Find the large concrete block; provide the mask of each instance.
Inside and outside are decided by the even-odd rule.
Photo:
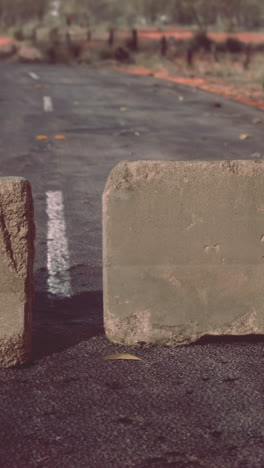
[[[34,234],[34,222],[33,203],[30,184],[26,179],[15,177],[0,178],[0,366],[7,367],[27,362],[30,358],[31,348],[31,333],[33,289]]]
[[[108,179],[103,196],[103,239],[104,313],[105,329],[110,341],[133,345],[141,342],[174,345],[192,342],[204,335],[238,335],[264,333],[264,161],[215,161],[207,162],[195,161],[161,162],[144,161],[140,162],[122,162],[114,168]]]

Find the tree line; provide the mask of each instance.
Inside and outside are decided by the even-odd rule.
[[[6,27],[24,23],[33,20],[42,21],[49,7],[49,0],[0,0],[0,25]]]
[[[62,4],[62,11],[70,11],[77,16],[81,16],[85,12],[91,23],[97,24],[104,23],[108,23],[112,26],[126,25],[130,26],[135,25],[143,21],[148,25],[156,25],[162,23],[166,23],[172,25],[196,25],[202,30],[216,26],[223,30],[231,31],[237,28],[255,29],[264,27],[264,0],[121,0],[64,0]]]
[[[110,27],[118,27],[135,26],[139,24],[154,25],[166,24],[171,25],[197,26],[201,30],[205,30],[209,27],[215,27],[227,31],[231,31],[238,28],[245,29],[255,29],[264,27],[264,0],[121,0],[61,0],[59,21],[66,22],[76,22],[85,26],[93,26],[104,24]],[[33,20],[40,22],[47,18],[51,7],[51,0],[0,0],[0,22],[2,26],[10,26]]]

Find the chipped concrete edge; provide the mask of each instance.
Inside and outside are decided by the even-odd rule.
[[[4,261],[9,269],[25,284],[22,292],[21,290],[21,305],[23,304],[24,327],[21,333],[8,337],[2,336],[0,339],[0,367],[7,367],[24,364],[30,360],[32,348],[32,310],[34,295],[34,282],[33,277],[34,251],[35,230],[34,217],[34,207],[31,186],[28,180],[21,177],[0,177],[0,228],[1,234],[0,239],[0,246]],[[14,224],[13,216],[17,212],[23,216],[18,216]],[[7,182],[2,185],[1,182]]]
[[[34,258],[34,242],[35,234],[33,201],[30,183],[25,178],[11,177],[0,178],[0,181],[12,181],[12,191],[17,190],[21,199],[9,204],[8,212],[4,213],[2,205],[0,208],[0,228],[3,238],[3,244],[2,248],[8,267],[14,271],[19,277],[23,278],[27,277],[28,272],[32,270]],[[8,224],[8,218],[18,204],[28,215],[28,232],[22,231],[22,226],[23,220],[19,219],[16,227],[12,226]],[[5,191],[1,190],[1,183],[0,185],[0,194],[3,206],[11,195],[5,184]],[[29,249],[31,254],[27,257],[32,261],[25,270],[24,266],[23,255],[25,249]]]
[[[112,169],[107,179],[103,194],[103,200],[107,199],[109,195],[113,192],[124,190],[134,190],[137,184],[137,183],[151,181],[155,179],[156,182],[160,182],[164,179],[164,175],[170,175],[171,167],[177,163],[180,172],[182,163],[183,172],[182,175],[187,175],[190,170],[195,170],[199,166],[206,169],[208,176],[208,171],[215,171],[216,168],[221,168],[234,175],[246,175],[250,176],[257,174],[260,167],[264,162],[261,160],[216,160],[218,161],[211,160],[207,161],[203,160],[196,160],[188,161],[184,160],[170,161],[162,161],[150,160],[134,161],[122,160]],[[161,175],[159,169],[161,167],[164,169]]]
[[[24,333],[23,335],[18,335],[9,339],[0,339],[0,347],[1,351],[0,356],[0,367],[11,367],[25,364],[30,360],[32,351],[31,336],[25,339]]]
[[[105,301],[105,332],[108,339],[113,343],[125,345],[138,346],[148,344],[152,346],[174,346],[187,345],[195,342],[204,336],[244,336],[258,334],[259,332],[256,321],[256,311],[253,309],[247,313],[232,322],[222,326],[218,329],[205,331],[207,333],[197,332],[195,322],[193,328],[190,334],[190,326],[186,327],[183,325],[177,327],[163,326],[152,326],[150,319],[150,312],[146,310],[141,312],[136,312],[126,320],[120,320],[109,312],[107,301]]]

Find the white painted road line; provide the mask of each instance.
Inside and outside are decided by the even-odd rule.
[[[48,289],[51,294],[62,297],[72,297],[72,292],[70,274],[69,272],[70,262],[67,236],[66,235],[66,227],[64,215],[64,210],[63,195],[61,191],[49,191],[46,193],[48,221],[47,238],[47,258],[48,280]]]
[[[32,72],[29,72],[29,75],[32,79],[37,80],[39,79],[39,77],[36,73]]]
[[[43,99],[43,103],[44,111],[47,112],[52,112],[53,110],[53,105],[51,97],[47,96],[44,96]]]

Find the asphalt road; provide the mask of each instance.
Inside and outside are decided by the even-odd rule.
[[[28,66],[11,64],[0,66],[0,176],[17,175],[27,177],[32,183],[37,231],[35,272],[36,296],[34,315],[34,345],[33,362],[25,368],[0,370],[0,465],[4,468],[22,467],[75,468],[173,467],[177,468],[224,467],[262,468],[264,464],[264,427],[263,423],[264,395],[263,375],[264,337],[205,339],[194,345],[176,348],[127,348],[110,344],[104,335],[102,297],[101,196],[109,171],[121,160],[156,159],[250,159],[264,156],[263,134],[264,114],[254,109],[196,90],[146,77],[130,76],[101,68],[54,66]],[[72,293],[71,297],[60,299],[48,289],[47,244],[47,229],[46,194],[50,191],[60,191],[63,195],[69,258],[68,272]],[[104,361],[101,356],[122,351],[137,355],[143,361]],[[52,110],[44,111],[44,96],[51,98]],[[245,139],[240,140],[240,135],[250,135]],[[37,135],[49,138],[37,140]]]

